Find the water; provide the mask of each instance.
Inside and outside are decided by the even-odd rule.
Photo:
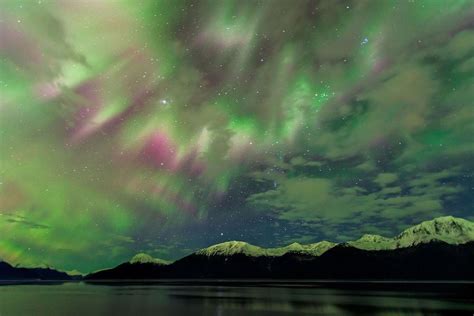
[[[214,315],[361,315],[473,315],[474,307],[473,284],[413,284],[397,283],[391,284],[373,283],[369,284],[353,283],[287,282],[219,282],[213,281],[205,282],[168,281],[159,283],[146,282],[140,283],[128,283],[118,282],[107,284],[88,284],[80,282],[57,284],[41,283],[0,286],[0,316],[22,315],[171,315],[175,316]]]

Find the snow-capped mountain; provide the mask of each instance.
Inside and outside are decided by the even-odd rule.
[[[142,253],[137,255],[129,262],[123,263],[113,268],[100,271],[85,276],[85,280],[122,279],[210,278],[229,279],[249,278],[322,279],[332,279],[423,280],[474,280],[474,222],[448,216],[424,222],[405,230],[397,236],[390,238],[377,235],[364,235],[359,239],[338,245],[327,241],[310,244],[293,243],[281,248],[264,248],[240,241],[228,241],[202,249],[167,265],[163,261]]]
[[[244,254],[248,256],[252,256],[256,257],[261,256],[266,256],[267,254],[266,249],[256,246],[250,244],[245,242],[239,241],[228,241],[211,246],[197,251],[195,254],[199,255],[212,256],[228,256],[238,254]]]
[[[151,256],[145,253],[137,253],[129,262],[129,263],[134,264],[144,264],[151,263],[159,265],[166,265],[170,264],[170,262],[165,260],[160,259],[151,257]]]
[[[433,219],[433,220],[423,222],[417,225],[410,227],[394,238],[396,248],[410,247],[422,243],[427,243],[433,241],[442,241],[454,245],[463,244],[474,240],[474,223],[467,220],[450,216],[446,216]]]
[[[75,269],[67,271],[66,272],[67,274],[73,277],[83,276],[84,274],[84,273]]]
[[[450,216],[445,216],[426,221],[405,230],[397,236],[392,238],[370,234],[366,234],[354,241],[349,241],[343,244],[365,250],[391,250],[408,247],[423,243],[427,243],[433,241],[440,241],[455,245],[459,244],[463,244],[470,241],[474,241],[474,223],[467,220]],[[284,247],[274,248],[264,248],[241,241],[230,241],[221,243],[199,250],[194,254],[209,256],[229,256],[237,254],[242,254],[253,257],[268,256],[278,257],[288,253],[295,253],[314,256],[319,256],[337,245],[336,243],[325,241],[309,244],[305,244],[293,243]]]
[[[70,280],[71,276],[62,271],[56,270],[48,266],[47,268],[42,267],[30,268],[15,266],[13,266],[6,262],[0,260],[0,280]]]
[[[14,265],[17,268],[36,269],[54,269],[53,267],[48,264],[44,263],[34,264],[20,264],[22,263]]]
[[[356,248],[367,250],[382,250],[395,249],[396,247],[394,240],[391,238],[384,237],[379,235],[366,234],[357,240],[347,242],[347,244]]]
[[[356,241],[347,242],[348,245],[365,250],[390,250],[409,247],[434,241],[440,241],[454,245],[463,244],[474,240],[474,223],[467,220],[450,216],[446,216],[423,222],[405,230],[394,238],[389,238],[377,235],[370,235],[366,234]]]
[[[326,241],[320,241],[320,242],[309,244],[305,244],[293,243],[285,247],[279,248],[273,248],[276,249],[281,249],[283,252],[283,254],[291,252],[292,253],[307,254],[305,255],[319,256],[328,250],[332,248],[338,244],[332,242]]]
[[[263,248],[240,241],[230,241],[221,243],[199,250],[194,254],[209,256],[228,256],[238,254],[242,254],[253,257],[268,256],[272,256],[274,257],[281,256],[287,253],[295,253],[318,256],[336,245],[335,243],[324,241],[316,243],[304,245],[297,243],[293,243],[285,247],[273,248]]]

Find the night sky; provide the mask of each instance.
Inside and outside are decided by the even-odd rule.
[[[411,225],[446,214],[474,220],[474,2],[457,0],[399,1],[214,0],[210,1],[0,0],[0,258],[14,264],[33,265],[48,264],[63,270],[75,269],[86,272],[115,265],[142,251],[163,259],[176,259],[199,248],[229,240],[243,240],[263,247],[328,240],[338,242],[359,238],[364,232],[392,236]]]

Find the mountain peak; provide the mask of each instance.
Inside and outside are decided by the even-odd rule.
[[[370,234],[364,234],[362,237],[354,241],[350,241],[346,244],[360,249],[369,250],[376,250],[395,249],[395,244],[393,239],[378,235]]]
[[[474,240],[474,223],[467,220],[450,216],[434,218],[433,220],[425,221],[417,225],[410,227],[394,238],[398,247],[407,247],[432,241],[442,241],[451,244],[462,244]]]
[[[357,240],[347,242],[346,245],[365,250],[390,250],[409,247],[422,243],[427,243],[433,241],[441,241],[451,244],[461,244],[474,240],[474,223],[460,218],[456,218],[452,216],[444,216],[420,223],[407,229],[394,238],[390,238],[374,234],[365,234]],[[262,256],[281,256],[287,253],[296,253],[304,255],[319,256],[337,244],[327,241],[322,241],[311,244],[302,244],[295,242],[283,247],[275,248],[264,248],[252,245],[246,242],[240,241],[227,241],[197,251],[196,254],[210,256],[227,256],[237,254],[242,254],[255,257]]]
[[[328,250],[332,248],[336,245],[335,243],[323,240],[323,241],[318,242],[310,244],[302,245],[300,245],[302,249],[299,252],[310,255],[315,256],[319,256],[321,255]]]
[[[250,256],[260,256],[265,255],[265,249],[261,248],[242,241],[228,241],[226,242],[220,243],[200,250],[196,252],[196,254],[209,256],[216,255],[231,255],[241,253]]]
[[[48,264],[44,263],[40,263],[38,264],[16,264],[15,267],[18,268],[35,269],[54,269],[53,267]]]
[[[361,249],[368,250],[389,250],[399,248],[404,248],[414,246],[418,244],[427,243],[434,241],[441,241],[450,244],[462,244],[474,240],[474,223],[467,220],[450,216],[443,216],[431,220],[425,221],[417,225],[408,228],[394,238],[388,238],[378,235],[365,234],[357,240],[347,242],[348,245]]]
[[[283,253],[290,251],[292,252],[296,251],[300,251],[303,250],[304,246],[302,244],[295,242],[292,243],[284,247],[278,248],[273,248],[273,250],[277,252],[279,251]]]
[[[138,264],[151,263],[161,265],[166,265],[170,263],[168,261],[156,258],[154,258],[151,256],[145,253],[137,253],[129,262],[129,263],[134,264]]]
[[[83,276],[84,274],[84,273],[75,269],[67,271],[65,271],[68,275],[73,276]]]
[[[374,234],[365,234],[358,240],[362,240],[379,241],[384,240],[389,239],[385,237],[380,235]]]
[[[216,255],[220,256],[224,256],[236,254],[242,254],[255,257],[262,256],[281,256],[289,252],[298,253],[315,256],[319,256],[320,255],[329,249],[335,246],[335,243],[324,241],[305,245],[295,242],[283,247],[275,248],[263,248],[241,241],[229,241],[221,243],[197,251],[196,254],[201,255],[212,256]]]

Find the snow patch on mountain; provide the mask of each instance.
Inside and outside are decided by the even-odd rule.
[[[154,258],[151,256],[145,253],[137,253],[129,262],[129,263],[134,264],[142,264],[149,263],[161,265],[167,265],[171,263],[168,261],[156,258]]]
[[[395,249],[396,245],[393,238],[389,238],[378,235],[366,234],[357,240],[353,241],[346,242],[351,246],[361,249],[366,250],[384,250]]]
[[[413,246],[422,243],[427,243],[433,241],[442,241],[451,244],[457,245],[466,243],[470,241],[474,241],[474,223],[467,220],[450,216],[444,216],[446,217],[441,217],[428,221],[423,222],[417,225],[410,227],[394,238],[397,248],[401,248]]]
[[[351,241],[346,243],[354,247],[365,250],[389,250],[401,248],[405,248],[434,241],[439,241],[454,245],[463,244],[474,240],[474,223],[467,220],[450,216],[446,216],[423,222],[405,230],[397,236],[393,238],[389,238],[377,235],[371,235],[367,234],[355,241]]]
[[[39,263],[37,264],[16,264],[15,267],[16,268],[36,269],[56,269],[49,265],[50,264],[43,263]]]
[[[345,244],[353,247],[365,250],[390,250],[409,247],[423,243],[428,243],[434,241],[441,241],[450,244],[462,244],[470,241],[474,241],[474,223],[463,219],[450,216],[446,216],[423,222],[407,229],[397,236],[393,238],[384,237],[379,235],[367,234],[356,240],[347,242]],[[221,243],[199,250],[194,254],[209,256],[229,256],[237,254],[242,254],[255,257],[264,256],[281,256],[287,253],[295,253],[313,256],[319,256],[338,244],[326,241],[303,245],[295,242],[284,247],[274,248],[263,248],[241,241],[229,241]]]
[[[242,254],[253,257],[266,256],[281,256],[287,253],[295,253],[318,256],[336,245],[335,243],[324,241],[312,244],[304,245],[297,243],[293,243],[285,247],[273,248],[264,248],[252,245],[242,241],[228,241],[202,249],[196,252],[196,254],[208,256],[227,256],[237,254]]]
[[[253,256],[257,257],[266,255],[266,249],[256,246],[250,244],[245,242],[239,241],[229,241],[225,242],[210,246],[210,247],[202,249],[195,253],[199,255],[214,256],[226,256],[238,254],[244,254],[248,256]]]
[[[289,252],[315,256],[319,256],[328,250],[336,246],[336,244],[328,241],[323,241],[315,243],[309,244],[305,244],[293,243],[285,247],[279,248],[274,248],[281,250],[284,254]]]
[[[68,275],[73,276],[80,276],[84,275],[84,273],[75,269],[67,271],[65,271]]]

